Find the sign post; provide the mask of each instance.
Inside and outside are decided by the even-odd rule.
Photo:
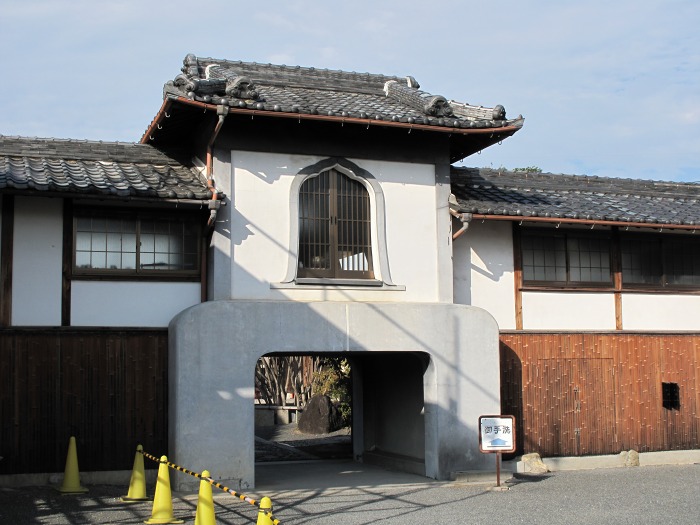
[[[479,417],[479,445],[481,453],[496,453],[496,457],[497,487],[500,487],[500,476],[501,456],[502,452],[509,453],[515,452],[515,417],[507,415],[484,415]]]

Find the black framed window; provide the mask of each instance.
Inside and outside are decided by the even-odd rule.
[[[622,280],[623,286],[633,286],[657,288],[700,288],[700,242],[694,238],[688,238],[671,235],[663,237],[659,236],[648,238],[641,235],[629,235],[622,237],[620,245],[621,252]]]
[[[200,247],[200,221],[196,215],[153,215],[124,212],[106,213],[102,211],[80,210],[74,216],[74,244],[73,273],[77,275],[122,275],[126,276],[169,275],[195,275],[199,273]]]
[[[578,232],[556,232],[549,230],[536,231],[532,230],[522,232],[521,241],[522,272],[524,284],[535,285],[570,286],[612,286],[611,257],[611,242],[609,236],[588,235]]]
[[[299,193],[299,244],[297,276],[304,278],[353,278],[370,279],[374,278],[372,263],[371,228],[371,214],[369,194],[362,183],[332,168],[302,182]]]

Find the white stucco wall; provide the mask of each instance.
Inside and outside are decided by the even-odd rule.
[[[15,201],[14,235],[12,281],[12,326],[59,326],[61,321],[63,221],[62,216],[62,203],[60,199],[17,197]]]
[[[71,326],[167,327],[172,318],[181,311],[200,302],[200,283],[99,281],[73,281],[71,288]]]
[[[523,325],[524,330],[559,330],[615,330],[615,310],[613,294],[576,293],[536,292],[524,292],[522,295]]]
[[[436,202],[435,167],[431,165],[348,159],[372,174],[380,184],[384,195],[387,251],[391,280],[398,286],[390,290],[362,287],[350,287],[275,286],[283,281],[287,273],[290,244],[290,200],[298,196],[290,197],[293,179],[301,169],[322,161],[323,157],[231,151],[231,179],[226,181],[226,174],[219,174],[216,183],[231,195],[230,224],[230,249],[225,246],[226,233],[218,232],[216,239],[219,254],[231,253],[230,297],[236,299],[271,299],[347,301],[440,302],[438,279],[438,216],[449,222],[446,204]],[[375,272],[379,272],[379,265],[375,263]],[[222,269],[216,268],[217,276]],[[376,242],[372,249],[378,250]]]
[[[209,468],[213,477],[231,486],[246,489],[254,486],[255,461],[254,446],[254,367],[260,356],[271,353],[340,353],[361,358],[374,352],[417,353],[431,356],[423,377],[423,417],[425,476],[446,481],[456,471],[493,469],[493,456],[479,452],[478,416],[498,412],[500,406],[498,328],[492,317],[481,309],[451,304],[398,304],[328,301],[307,303],[288,301],[236,301],[209,301],[175,316],[169,327],[169,451],[180,463],[194,469]],[[178,476],[171,481],[177,491],[197,487],[187,476]],[[398,420],[389,422],[395,427],[406,425],[405,435],[410,437],[419,427]],[[396,412],[386,409],[388,417],[397,418]],[[364,437],[360,433],[354,437],[356,443]],[[393,444],[398,450],[405,444]],[[215,428],[216,432],[202,431]]]
[[[623,328],[627,330],[700,330],[700,297],[688,295],[632,294],[623,294],[622,301],[622,310]]]
[[[487,222],[473,221],[466,232],[453,242],[454,283],[454,303],[477,306],[486,310],[496,319],[500,329],[515,329],[514,261],[513,254],[512,227],[509,222]],[[461,228],[461,223],[455,220],[454,225],[455,229]]]

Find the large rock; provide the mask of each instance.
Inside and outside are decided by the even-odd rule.
[[[325,434],[339,430],[342,426],[342,418],[337,409],[328,396],[324,395],[318,395],[311,398],[299,418],[298,425],[299,431],[310,434]]]
[[[620,454],[620,458],[622,463],[625,467],[629,467],[640,466],[639,457],[639,453],[635,450],[630,450],[628,451],[622,451]]]
[[[521,459],[523,469],[522,473],[534,475],[542,475],[548,473],[549,469],[543,461],[538,453],[529,453],[523,455]]]

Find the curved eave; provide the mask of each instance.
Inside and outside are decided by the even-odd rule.
[[[520,118],[514,120],[508,125],[499,127],[479,128],[464,128],[401,122],[363,118],[321,115],[229,107],[229,114],[234,114],[300,120],[337,122],[343,124],[356,124],[366,126],[376,126],[409,130],[419,130],[431,132],[445,133],[459,136],[476,135],[484,138],[489,145],[497,142],[512,135],[523,126],[524,119]],[[168,112],[175,102],[193,107],[200,108],[205,112],[210,110],[216,114],[217,105],[196,101],[182,97],[168,97],[164,101],[158,113],[140,140],[141,144],[147,144],[155,137],[164,118],[168,118]]]
[[[615,221],[605,220],[564,218],[546,217],[539,217],[523,215],[500,215],[471,213],[472,220],[481,220],[506,221],[522,223],[536,223],[559,224],[584,225],[593,228],[596,226],[611,226],[629,228],[644,228],[658,230],[686,230],[694,232],[700,228],[700,225],[678,224],[673,223],[653,222]]]

